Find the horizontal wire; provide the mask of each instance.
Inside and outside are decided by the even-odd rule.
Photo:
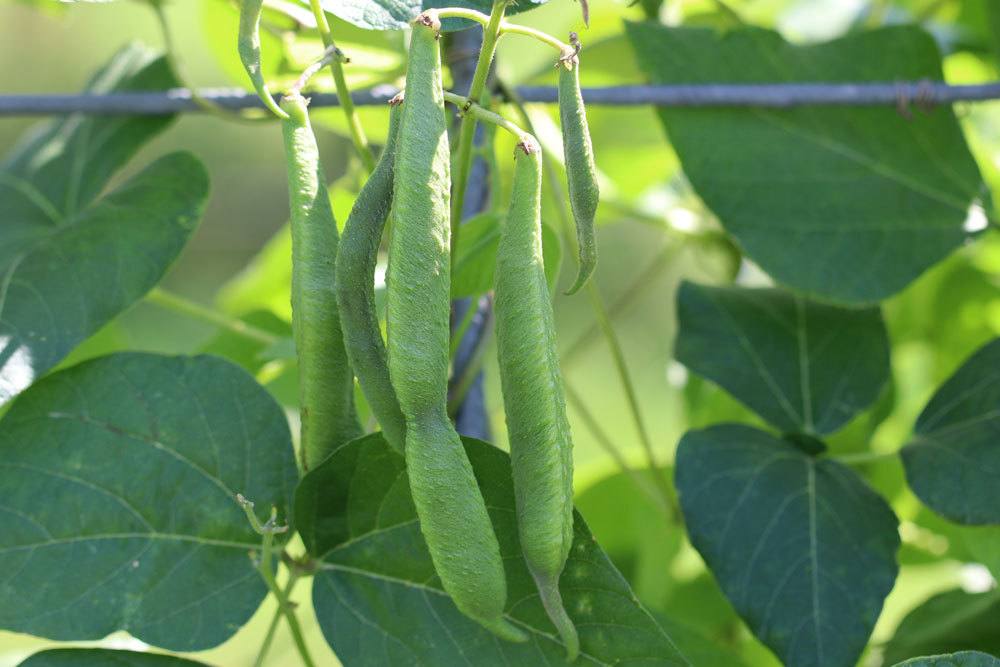
[[[1000,82],[971,85],[952,85],[925,80],[903,82],[740,84],[628,85],[582,89],[586,104],[606,106],[719,107],[749,107],[786,108],[800,106],[893,106],[905,111],[912,104],[920,109],[958,102],[978,102],[1000,99]],[[93,114],[158,115],[204,111],[185,88],[164,91],[122,92],[103,94],[0,95],[0,116],[36,116],[79,112]],[[264,109],[263,104],[256,94],[239,89],[204,89],[199,91],[202,97],[227,110]],[[352,98],[358,107],[386,104],[398,91],[395,87],[383,85],[353,93]],[[557,88],[547,86],[524,86],[516,89],[523,101],[531,103],[552,103],[557,101]],[[313,107],[332,107],[340,105],[337,96],[329,92],[309,95]]]

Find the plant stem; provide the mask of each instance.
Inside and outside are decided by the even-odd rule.
[[[878,452],[869,451],[865,452],[860,452],[829,457],[833,460],[846,465],[862,465],[881,462],[898,457],[899,452]]]
[[[180,296],[156,287],[145,296],[146,301],[172,311],[215,325],[249,339],[268,345],[277,344],[281,337],[239,320],[230,317]]]
[[[286,532],[289,526],[278,526],[276,519],[277,508],[272,507],[269,518],[265,523],[261,524],[254,511],[254,503],[239,494],[234,498],[244,511],[248,520],[255,531],[262,536],[262,546],[261,557],[257,568],[271,594],[275,597],[279,609],[284,615],[303,663],[307,667],[315,667],[293,608],[284,592],[277,583],[274,572],[273,556],[274,548],[274,535]]]
[[[451,260],[454,265],[462,218],[465,194],[469,176],[477,117],[476,113],[467,113],[462,116],[459,129],[459,139],[456,153],[453,163],[453,183],[451,207]],[[494,56],[506,5],[508,0],[495,0],[488,22],[484,27],[482,44],[470,88],[464,104],[470,100],[479,100],[482,96]]]
[[[492,331],[492,310],[490,310],[487,321],[483,325],[483,333],[476,342],[476,346],[472,352],[471,356],[462,373],[454,383],[448,398],[448,416],[454,418],[482,368],[485,358],[485,354]],[[475,304],[470,304],[470,308],[475,308]]]
[[[464,121],[465,116],[472,115],[478,120],[490,123],[507,131],[519,140],[524,140],[527,133],[519,127],[502,116],[475,103],[469,98],[445,90],[444,95],[445,101],[458,107]]]
[[[563,56],[574,51],[573,47],[542,31],[530,27],[501,20],[499,34],[519,34],[533,38],[557,50]],[[471,9],[459,7],[449,7],[436,10],[439,18],[461,18],[471,20],[481,24],[485,28],[490,25],[493,15],[488,15]]]
[[[283,616],[283,612],[279,604],[275,611],[268,629],[254,663],[254,667],[263,667],[264,662],[273,642],[277,628]],[[293,570],[289,570],[289,577],[284,590],[285,600],[289,599],[294,588],[298,581],[299,575]]]
[[[334,79],[337,95],[344,113],[355,149],[369,175],[375,169],[375,160],[367,140],[364,130],[350,94],[343,68],[343,58],[335,58],[330,63],[330,68]],[[332,33],[324,11],[319,0],[310,0],[310,6],[317,23],[317,28],[326,49],[336,48]]]
[[[479,299],[470,299],[469,303],[457,328],[452,333],[449,352],[449,356],[452,362],[453,362],[463,339],[478,312]]]
[[[603,300],[594,281],[589,281],[585,289],[590,301],[597,324],[608,346],[634,422],[649,466],[661,488],[669,490],[667,483],[658,472],[658,466],[651,441],[642,416],[635,389],[624,356],[620,342],[607,314]],[[558,210],[564,244],[570,249],[570,254],[576,255],[578,241],[572,229],[572,222],[567,203],[557,185],[555,170],[551,164],[551,159],[543,147],[543,164],[546,170],[546,179]],[[503,87],[510,101],[514,105],[522,119],[523,124],[533,133],[533,125],[525,107],[514,91],[507,87]]]

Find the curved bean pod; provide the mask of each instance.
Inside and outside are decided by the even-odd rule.
[[[573,661],[579,653],[579,639],[574,625],[565,611],[558,586],[573,540],[572,441],[567,417],[555,337],[555,322],[544,269],[540,210],[542,157],[540,147],[529,135],[516,152],[511,204],[498,248],[495,278],[495,308],[498,358],[509,437],[520,542],[529,569],[537,585],[544,606],[566,645],[568,660]]]
[[[572,56],[559,62],[558,102],[563,138],[564,156],[571,207],[576,226],[579,249],[579,269],[574,284],[566,293],[573,294],[585,284],[595,270],[597,262],[597,250],[595,228],[595,219],[599,198],[597,173],[583,99],[580,90],[578,57]]]
[[[520,642],[526,636],[502,616],[507,595],[505,574],[496,536],[463,444],[446,414],[449,356],[450,276],[450,155],[443,99],[440,51],[437,42],[440,23],[432,9],[414,21],[396,160],[392,215],[393,225],[387,281],[387,312],[389,372],[406,422],[405,455],[411,491],[423,534],[442,585],[460,611],[504,639]]]
[[[336,291],[347,354],[369,405],[381,427],[386,441],[401,454],[404,450],[405,434],[405,421],[390,379],[386,352],[375,307],[374,277],[379,246],[391,206],[394,177],[394,165],[401,109],[396,103],[391,108],[388,140],[371,175],[357,197],[343,231],[338,250],[336,270]]]
[[[301,448],[303,467],[310,470],[338,447],[362,434],[355,409],[353,374],[346,354],[335,294],[335,266],[338,236],[315,138],[308,117],[306,100],[297,94],[282,99],[281,105],[288,118],[282,122],[290,194],[293,261],[292,286],[292,321],[298,361],[301,410]]]
[[[242,0],[240,11],[240,19],[238,37],[238,52],[242,63],[248,74],[254,88],[268,109],[283,120],[287,118],[287,113],[276,104],[264,80],[261,68],[261,54],[259,28],[263,6],[263,0]]]

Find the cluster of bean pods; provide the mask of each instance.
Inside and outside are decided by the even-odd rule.
[[[293,249],[293,323],[300,373],[303,466],[313,467],[341,444],[360,434],[352,392],[355,375],[388,444],[404,456],[412,495],[426,544],[441,583],[460,611],[506,641],[525,641],[528,635],[506,615],[507,585],[499,544],[464,446],[447,413],[450,329],[450,233],[451,159],[439,48],[440,20],[433,9],[414,20],[404,92],[391,102],[389,139],[375,168],[355,202],[339,242],[304,98],[295,91],[281,101],[290,190]],[[544,607],[566,646],[569,661],[581,651],[576,629],[563,603],[558,585],[573,541],[572,448],[556,345],[553,311],[543,263],[541,217],[542,151],[534,137],[522,132],[517,146],[511,200],[497,253],[495,304],[498,359],[509,436],[520,545]],[[570,294],[587,282],[595,267],[594,219],[598,194],[591,144],[579,86],[577,54],[560,58],[559,102],[569,191],[578,232],[580,268]],[[382,337],[374,300],[374,275],[379,247],[388,221],[392,221],[386,296],[386,342]],[[241,55],[256,89],[266,95],[253,35],[241,33]],[[247,2],[242,24],[255,32],[260,2]]]

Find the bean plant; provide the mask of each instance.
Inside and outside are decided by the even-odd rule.
[[[941,81],[943,63],[994,73],[1000,64],[1000,6],[984,1],[870,2],[835,39],[797,41],[768,28],[766,3],[641,1],[625,8],[555,0],[565,34],[532,27],[533,2],[505,0],[400,5],[382,0],[204,0],[204,17],[226,66],[257,103],[238,110],[188,86],[163,0],[145,0],[163,31],[165,53],[132,43],[91,78],[87,95],[184,90],[197,110],[281,139],[289,222],[246,271],[224,287],[219,309],[203,307],[158,286],[197,228],[209,199],[209,173],[192,152],[168,152],[136,170],[128,165],[173,120],[171,114],[67,114],[34,127],[0,162],[0,630],[17,633],[45,640],[20,666],[345,665],[514,665],[879,667],[998,667],[1000,661],[1000,249],[994,205],[996,116],[899,96],[896,106],[692,107],[594,108],[580,82],[674,85]],[[216,337],[192,354],[169,355],[100,342],[126,311],[142,300],[212,326]],[[618,319],[650,284],[661,329],[641,332],[664,343],[667,356],[650,382]],[[611,221],[639,223],[662,246],[649,267],[597,259],[620,242]],[[331,183],[324,168],[323,132],[333,129],[353,155],[345,176]],[[592,336],[612,369],[592,368],[586,390],[568,365]],[[523,102],[520,82],[552,83],[549,108]],[[379,103],[363,110],[350,97],[359,70],[375,88]],[[514,42],[546,53],[539,73],[524,72]],[[594,446],[605,448],[600,475],[579,463]],[[365,64],[374,43],[400,66]],[[951,9],[952,36],[928,32]],[[571,318],[584,321],[582,337],[566,339]],[[321,108],[326,88],[336,93],[339,110]]]

